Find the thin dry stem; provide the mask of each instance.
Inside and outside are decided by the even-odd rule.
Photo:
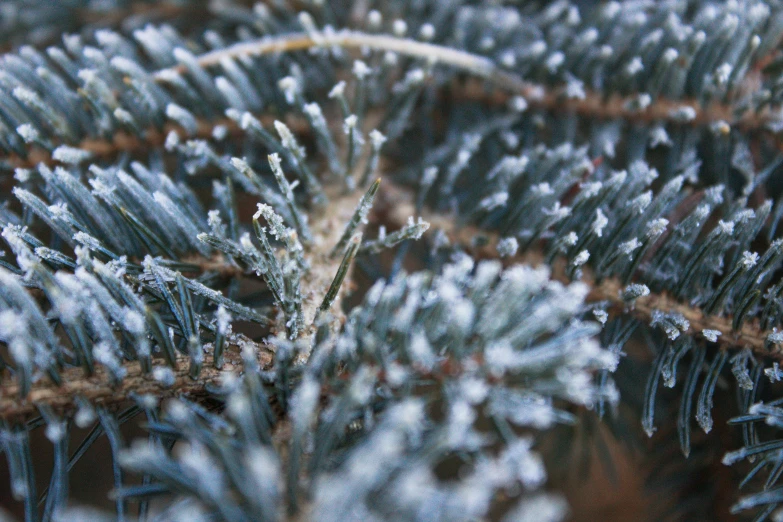
[[[386,35],[379,35],[346,30],[335,33],[312,35],[301,33],[270,37],[255,41],[242,43],[201,55],[198,60],[202,68],[219,64],[222,59],[306,50],[317,47],[339,47],[349,49],[369,49],[393,52],[410,57],[422,59],[434,64],[446,65],[486,79],[500,88],[512,94],[524,96],[531,106],[549,110],[553,109],[571,111],[581,115],[603,118],[616,118],[647,121],[679,121],[676,111],[686,107],[693,110],[695,117],[686,123],[693,125],[703,125],[723,121],[732,126],[738,126],[744,129],[764,127],[775,115],[772,110],[767,108],[759,112],[747,110],[736,113],[736,108],[729,104],[714,102],[704,107],[695,100],[673,100],[659,98],[644,110],[634,110],[628,102],[632,99],[616,96],[605,99],[599,92],[587,91],[584,98],[566,98],[564,87],[551,87],[527,81],[515,74],[499,69],[492,60],[479,55],[439,45]],[[180,66],[156,74],[164,76],[173,72],[184,73],[184,67]]]
[[[424,59],[458,68],[483,77],[490,77],[497,73],[497,69],[491,60],[474,54],[434,44],[419,42],[413,40],[380,34],[368,34],[355,31],[344,30],[333,34],[320,33],[313,35],[302,33],[295,33],[235,44],[226,48],[203,54],[198,57],[198,63],[203,67],[218,65],[222,59],[244,56],[257,56],[311,49],[315,47],[339,47],[349,49],[366,48],[376,50],[395,52],[406,56]],[[182,66],[175,67],[156,73],[155,78],[165,78],[172,72],[183,73],[186,69]]]

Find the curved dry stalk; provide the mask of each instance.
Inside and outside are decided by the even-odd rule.
[[[321,33],[313,34],[297,33],[240,43],[199,56],[198,63],[203,67],[218,65],[222,59],[300,51],[320,47],[339,47],[347,49],[368,49],[394,52],[405,56],[422,59],[434,64],[446,65],[483,78],[511,94],[524,96],[531,107],[572,111],[578,114],[600,118],[616,118],[647,121],[667,121],[683,123],[677,113],[683,109],[691,109],[694,116],[685,123],[692,125],[704,125],[720,122],[745,129],[762,128],[777,116],[769,107],[759,112],[747,109],[737,113],[733,105],[714,102],[706,106],[689,99],[675,100],[659,98],[643,110],[634,109],[631,102],[635,97],[612,96],[607,100],[599,92],[587,91],[584,98],[566,98],[565,87],[551,87],[527,81],[521,77],[496,66],[494,62],[486,57],[440,45],[381,34],[369,34],[356,31],[345,30],[334,33]],[[183,65],[157,72],[156,78],[185,71]]]

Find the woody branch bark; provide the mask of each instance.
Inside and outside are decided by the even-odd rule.
[[[90,153],[97,158],[105,158],[114,156],[123,152],[131,153],[144,151],[150,148],[162,146],[170,132],[174,132],[182,139],[190,139],[194,138],[205,139],[211,138],[216,127],[224,126],[230,137],[241,137],[245,132],[232,120],[228,118],[219,118],[212,120],[198,118],[196,135],[190,136],[184,128],[177,124],[172,122],[167,123],[162,129],[150,128],[144,131],[140,136],[124,131],[115,133],[111,140],[95,138],[89,138],[77,143],[76,147]],[[50,151],[34,146],[26,158],[15,155],[8,156],[7,160],[10,165],[21,168],[32,168],[40,163],[49,164],[54,164]],[[289,128],[297,134],[307,134],[311,129],[304,119],[288,114],[283,119]],[[275,119],[282,119],[266,114],[255,115],[264,126],[271,126]]]

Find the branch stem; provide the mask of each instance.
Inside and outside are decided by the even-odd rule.
[[[208,387],[218,384],[223,372],[241,372],[243,364],[236,340],[227,341],[228,348],[223,354],[223,370],[214,367],[211,354],[205,354],[205,362],[197,379],[189,377],[189,356],[178,354],[173,384],[167,386],[142,371],[138,362],[129,362],[124,364],[127,374],[119,384],[113,386],[110,372],[104,367],[99,365],[92,376],[86,378],[81,368],[71,368],[61,371],[62,383],[59,387],[44,377],[34,384],[25,399],[20,399],[18,386],[14,379],[6,378],[0,386],[0,419],[8,421],[26,421],[38,415],[38,406],[45,405],[56,411],[73,413],[79,396],[94,406],[112,407],[128,401],[131,393],[140,395],[151,394],[160,398],[174,396],[199,396],[207,394]],[[261,368],[271,367],[274,353],[261,344],[254,343],[257,347],[258,362]],[[241,342],[251,342],[245,339]]]

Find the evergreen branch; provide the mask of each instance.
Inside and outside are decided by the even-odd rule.
[[[745,447],[723,459],[726,464],[751,456],[759,461],[745,480],[771,466],[764,492],[741,500],[734,509],[760,508],[759,521],[780,508],[781,441],[764,442],[783,422],[774,391],[759,384],[782,381],[783,307],[781,204],[775,180],[782,164],[783,92],[780,74],[781,4],[767,0],[721,3],[557,2],[520,6],[513,3],[299,2],[263,3],[117,0],[50,5],[44,0],[8,0],[0,40],[20,47],[0,60],[0,166],[17,167],[10,199],[1,205],[0,297],[0,448],[8,465],[12,495],[23,502],[28,520],[69,519],[69,470],[102,432],[109,438],[118,518],[137,499],[144,519],[150,496],[170,493],[159,519],[196,515],[233,520],[297,519],[388,518],[479,519],[564,519],[564,502],[536,490],[547,478],[544,463],[531,449],[539,429],[578,420],[573,406],[618,411],[642,405],[642,426],[649,437],[656,429],[658,386],[675,387],[681,361],[690,360],[676,423],[681,449],[689,456],[692,419],[707,433],[715,426],[716,385],[730,369],[735,379]],[[49,486],[41,497],[32,464],[32,430],[43,425],[55,453]],[[636,351],[623,348],[635,331],[655,355],[646,386],[625,372]],[[400,248],[386,280],[377,253],[422,235],[431,224],[438,230],[430,250]],[[148,417],[149,440],[126,450],[119,426],[142,410]],[[71,456],[69,430],[96,422],[92,432]],[[132,30],[157,11],[173,18],[172,23]],[[380,166],[394,162],[381,195],[373,209]],[[371,209],[379,227],[376,238],[361,239]],[[350,273],[358,258],[364,273],[359,286]],[[124,482],[127,471],[145,476],[139,486]],[[360,287],[364,298],[341,302],[341,296]],[[63,45],[35,49],[60,33]],[[248,197],[259,208],[247,224]],[[458,461],[459,477],[440,473]]]
[[[624,289],[628,286],[616,277],[597,280],[589,267],[583,266],[581,280],[591,287],[586,301],[594,303],[603,302],[608,303],[607,311],[617,315],[629,314],[648,324],[652,323],[657,312],[681,314],[690,324],[687,334],[704,336],[704,330],[718,332],[715,342],[722,350],[738,346],[748,347],[758,354],[783,359],[780,350],[770,346],[769,337],[774,331],[761,329],[757,321],[746,321],[740,329],[734,329],[732,317],[705,314],[700,308],[692,306],[664,293],[651,293],[637,298],[630,302],[624,298]],[[424,211],[421,216],[430,223],[432,228],[444,231],[451,242],[472,250],[476,257],[484,259],[501,257],[498,246],[501,239],[500,235],[474,226],[458,227],[453,218],[430,211]],[[415,196],[404,189],[389,183],[379,205],[387,226],[403,226],[411,215],[417,215],[414,201]],[[524,263],[534,266],[541,266],[546,264],[543,252],[531,249],[503,259],[505,265]],[[573,280],[563,259],[557,259],[551,265],[553,278],[567,285]],[[473,246],[478,235],[483,238],[480,247]]]
[[[189,365],[190,355],[177,354],[175,371],[162,366],[163,373],[156,380],[156,372],[145,373],[137,361],[125,362],[120,367],[125,376],[121,381],[112,380],[112,373],[102,365],[96,366],[93,376],[86,377],[81,368],[70,368],[60,371],[61,381],[59,385],[44,377],[33,384],[24,399],[20,399],[21,387],[16,379],[7,379],[0,386],[0,420],[28,420],[38,414],[38,407],[45,406],[57,411],[73,410],[79,397],[97,405],[112,406],[126,401],[132,392],[138,395],[151,394],[158,396],[204,395],[209,387],[218,384],[222,371],[241,371],[242,361],[240,350],[227,348],[253,344],[261,368],[272,365],[274,354],[262,344],[254,343],[241,336],[226,340],[227,349],[223,351],[223,369],[214,368],[211,351],[206,356],[197,378],[191,378]],[[341,259],[333,259],[329,254],[339,239],[344,225],[350,218],[362,194],[357,192],[348,195],[334,196],[328,205],[311,225],[315,237],[314,246],[308,253],[317,270],[311,270],[302,277],[303,315],[308,326],[299,334],[302,338],[312,334],[317,312],[341,265]],[[223,277],[236,277],[243,274],[241,269],[225,262],[222,257],[212,258],[188,258],[183,261],[187,264],[197,266],[200,270],[217,272]],[[332,305],[329,310],[335,330],[344,320],[344,314],[339,306]],[[351,285],[343,280],[341,285],[332,290],[330,303],[334,303]],[[349,280],[351,268],[346,265],[343,278]],[[278,325],[277,331],[285,331],[285,325]]]
[[[347,49],[369,49],[395,53],[437,64],[445,65],[481,78],[505,92],[487,93],[486,85],[470,82],[454,91],[456,99],[485,100],[492,103],[505,104],[511,100],[510,96],[522,96],[526,107],[550,111],[572,113],[588,118],[624,120],[646,122],[668,122],[696,126],[721,125],[719,131],[726,134],[734,127],[744,130],[766,130],[766,126],[780,118],[779,112],[768,106],[756,111],[749,107],[739,107],[716,100],[704,105],[694,99],[670,99],[659,97],[649,103],[639,105],[639,94],[627,96],[613,95],[608,97],[597,91],[586,90],[578,97],[568,95],[568,85],[552,86],[535,83],[500,68],[489,58],[445,46],[386,35],[345,30],[329,34],[292,33],[243,42],[197,56],[197,65],[204,68],[220,65],[221,60],[287,53],[327,47],[341,47]],[[162,145],[171,130],[184,138],[188,133],[181,125],[169,122],[162,131],[151,127],[137,135],[123,131],[115,133],[111,140],[91,138],[74,145],[96,157],[107,157],[124,151],[131,152]],[[227,118],[212,120],[197,118],[195,136],[208,138],[216,127],[224,125],[233,136],[241,132],[235,121]],[[51,152],[36,148],[25,158],[10,154],[7,160],[12,167],[30,167],[40,163],[52,163]],[[187,72],[187,66],[182,64],[154,72],[151,77],[158,83]],[[289,125],[295,132],[310,131],[304,121],[291,121]],[[263,116],[264,125],[270,123],[274,118]]]

